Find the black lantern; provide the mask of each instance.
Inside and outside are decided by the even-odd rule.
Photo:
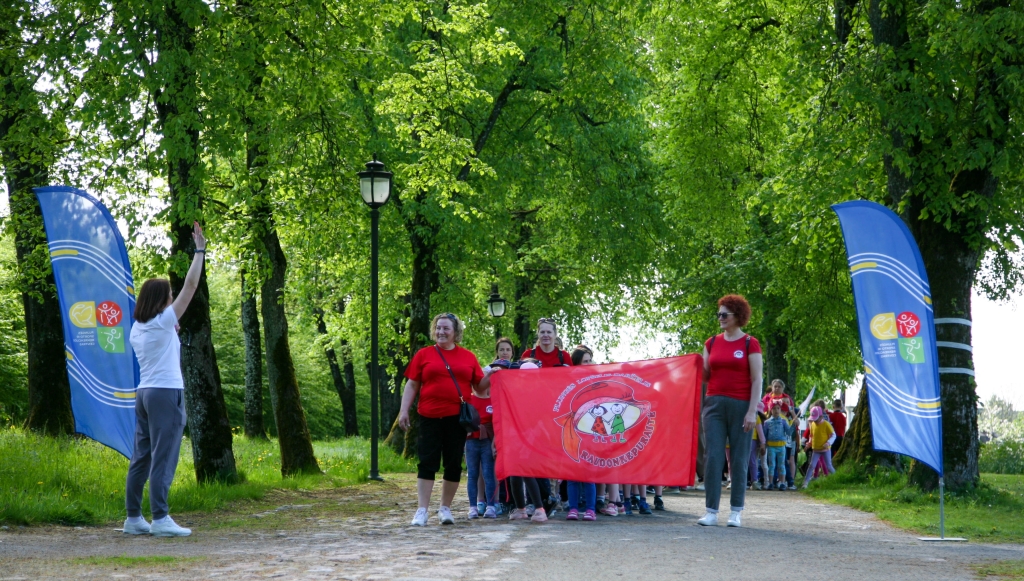
[[[498,286],[495,282],[492,286],[490,295],[487,301],[489,314],[493,317],[504,317],[506,310],[506,300],[499,295]]]
[[[386,204],[390,197],[392,181],[392,173],[385,170],[384,164],[378,161],[375,153],[372,161],[365,164],[367,169],[358,173],[360,181],[360,191],[363,202],[374,209],[378,208]]]

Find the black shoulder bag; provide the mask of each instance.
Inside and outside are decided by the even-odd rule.
[[[447,362],[441,349],[435,344],[435,347],[445,366],[456,388],[461,402],[460,406],[459,421],[460,425],[465,429],[468,434],[479,430],[480,422],[479,414],[475,407],[465,401],[462,395],[454,374]]]

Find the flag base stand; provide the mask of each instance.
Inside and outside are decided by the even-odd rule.
[[[918,537],[918,540],[928,542],[967,542],[967,538],[955,537],[945,537],[944,532],[944,479],[940,475],[939,480],[940,504],[940,537]]]

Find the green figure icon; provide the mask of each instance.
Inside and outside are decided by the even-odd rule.
[[[614,417],[611,426],[611,434],[612,442],[617,442],[625,443],[626,439],[624,434],[625,428],[624,421],[621,414],[624,412],[627,406],[621,403],[614,403],[610,406]]]

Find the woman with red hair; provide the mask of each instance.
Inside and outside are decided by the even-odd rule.
[[[759,342],[741,329],[749,320],[752,311],[746,300],[740,295],[727,295],[719,299],[717,317],[722,333],[708,339],[703,352],[704,374],[707,386],[702,415],[702,425],[706,441],[705,477],[706,513],[697,523],[706,526],[717,526],[719,504],[721,493],[721,476],[725,464],[726,444],[728,440],[733,485],[731,489],[731,513],[727,524],[731,527],[741,527],[741,513],[744,503],[752,431],[757,422],[757,406],[761,398],[763,361]]]

